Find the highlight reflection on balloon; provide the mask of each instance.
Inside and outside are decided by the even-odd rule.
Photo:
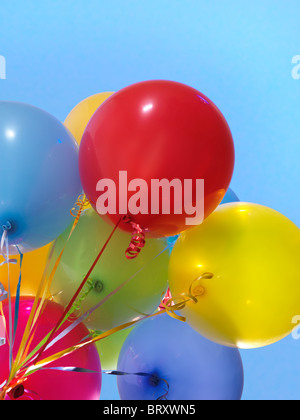
[[[292,317],[300,312],[300,275],[299,266],[300,244],[300,231],[298,227],[279,212],[261,205],[249,203],[230,203],[221,206],[201,225],[184,232],[176,242],[171,255],[169,270],[170,291],[173,297],[189,291],[201,287],[203,293],[198,299],[197,303],[190,301],[182,311],[188,323],[200,333],[212,340],[225,345],[243,348],[253,348],[265,346],[273,343],[288,335],[293,330]],[[194,282],[202,274],[207,272],[212,273],[213,277]]]
[[[99,400],[101,387],[101,365],[96,347],[92,344],[82,348],[49,364],[45,370],[43,369],[29,375],[23,384],[26,392],[22,399],[61,400]],[[41,342],[57,323],[63,313],[63,307],[51,301],[47,301],[43,311],[39,317],[38,323],[30,347],[29,354]],[[88,330],[83,324],[79,324],[68,334],[43,353],[43,359],[48,357],[79,343],[90,334]],[[16,357],[31,310],[33,306],[34,298],[26,297],[22,296],[20,300],[18,324],[13,350],[13,356]],[[0,347],[0,384],[7,380],[9,372],[9,346],[7,341],[6,344]],[[62,368],[65,367],[73,367],[91,370],[92,372],[67,372],[60,369],[56,370],[50,368]],[[9,303],[7,299],[3,304],[3,310],[7,325],[9,325]],[[12,299],[12,313],[15,314],[15,299]],[[68,326],[65,323],[58,333]]]
[[[204,218],[208,217],[221,201],[230,183],[234,165],[234,146],[231,132],[225,119],[221,112],[212,101],[200,92],[185,84],[164,80],[153,80],[134,84],[118,91],[107,99],[95,112],[84,131],[79,152],[79,170],[84,191],[92,206],[96,209],[99,193],[95,187],[100,180],[108,179],[113,181],[118,192],[121,187],[122,193],[116,199],[116,210],[108,212],[107,217],[115,224],[121,216],[128,213],[133,222],[138,224],[147,231],[147,237],[164,237],[176,235],[189,227],[186,222],[186,218],[191,216],[185,206],[186,196],[170,200],[170,211],[165,213],[161,210],[152,213],[151,208],[157,202],[145,188],[139,190],[140,201],[145,205],[145,211],[137,213],[129,208],[130,199],[136,200],[132,193],[123,201],[125,192],[122,186],[125,178],[120,176],[120,171],[127,174],[129,180],[143,180],[144,184],[150,186],[153,180],[180,180],[182,185],[188,180],[204,180]],[[202,213],[203,196],[196,194],[192,204]],[[126,231],[131,231],[130,225],[122,222],[119,226]],[[176,211],[181,203],[183,211]]]
[[[6,226],[9,245],[9,254],[14,255],[19,253],[16,247],[23,253],[45,246],[51,242],[64,231],[71,221],[70,211],[82,190],[79,176],[78,163],[78,145],[70,133],[61,122],[46,112],[30,105],[14,102],[0,101],[0,154],[1,158],[0,173],[0,227]]]
[[[241,358],[238,350],[218,345],[204,338],[185,323],[174,319],[165,313],[144,321],[135,327],[126,340],[122,348],[118,364],[118,371],[132,374],[117,377],[119,393],[122,400],[157,400],[167,393],[166,400],[239,400],[242,394],[243,386],[243,368]],[[148,373],[149,376],[133,375],[138,372]]]

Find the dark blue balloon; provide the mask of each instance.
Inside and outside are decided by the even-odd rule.
[[[0,234],[3,230],[3,226],[6,226],[11,253],[18,254],[16,246],[23,252],[38,248],[51,242],[63,232],[72,221],[70,211],[82,190],[80,181],[78,163],[78,146],[75,140],[63,124],[54,117],[46,112],[30,105],[13,102],[0,102],[0,154],[1,158],[0,173]]]
[[[171,400],[237,400],[241,399],[243,388],[243,370],[242,361],[238,349],[225,347],[208,340],[200,335],[186,323],[175,319],[166,314],[162,314],[153,318],[149,318],[134,328],[127,338],[120,353],[118,365],[118,371],[131,374],[117,377],[119,394],[122,400],[155,400],[167,393],[166,399]],[[147,373],[151,376],[132,375],[133,373]]]
[[[238,202],[240,201],[236,194],[235,195],[234,191],[230,188],[229,187],[221,203],[221,205],[233,202]]]

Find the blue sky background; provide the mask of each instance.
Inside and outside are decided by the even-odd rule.
[[[63,121],[74,106],[87,96],[104,91],[115,91],[132,83],[150,79],[171,79],[191,85],[212,99],[224,114],[232,130],[236,149],[236,165],[231,187],[243,201],[250,201],[270,206],[284,214],[300,226],[299,200],[300,171],[299,167],[300,145],[300,81],[292,78],[292,57],[300,54],[300,2],[296,0],[253,0],[247,3],[236,0],[125,0],[42,0],[11,0],[0,7],[0,55],[5,56],[7,65],[7,80],[0,80],[0,100],[15,100],[29,103],[44,109]],[[242,351],[245,373],[244,399],[298,399],[300,395],[300,342],[289,337],[264,349]],[[102,399],[116,399],[117,393],[114,378],[105,374]]]

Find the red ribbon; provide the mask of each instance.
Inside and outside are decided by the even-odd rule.
[[[143,228],[138,224],[132,221],[129,216],[125,216],[123,220],[124,220],[125,223],[130,223],[131,226],[133,230],[132,235],[131,241],[129,246],[125,252],[125,255],[127,259],[133,259],[137,257],[145,245],[146,241],[145,240],[145,232]]]
[[[172,298],[172,296],[169,287],[163,299],[162,300],[161,304],[159,305],[158,310],[164,310],[165,308],[164,304],[165,306]]]

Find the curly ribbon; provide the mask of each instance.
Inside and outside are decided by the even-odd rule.
[[[94,280],[90,279],[87,279],[86,284],[85,284],[81,294],[78,298],[73,304],[70,310],[66,316],[67,319],[71,321],[77,319],[81,312],[81,306],[84,301],[90,293],[94,288]]]
[[[181,321],[185,322],[187,320],[183,317],[178,315],[176,312],[184,309],[187,303],[191,302],[198,303],[198,297],[203,296],[205,290],[201,282],[204,279],[210,279],[213,277],[213,273],[206,272],[194,280],[190,285],[188,293],[183,293],[175,297],[166,298],[166,301],[161,303],[161,310],[154,313],[114,328],[98,335],[92,334],[83,341],[67,349],[61,351],[42,360],[40,360],[42,351],[28,364],[24,366],[24,363],[16,373],[15,380],[24,381],[27,376],[41,369],[43,369],[49,364],[65,356],[66,356],[79,349],[96,342],[121,330],[129,328],[133,326],[137,323],[160,314],[165,313]],[[48,341],[44,342],[44,349],[51,346],[46,344],[50,341],[48,335]],[[158,399],[165,399],[168,392],[168,383],[166,393]],[[6,389],[10,390],[13,386],[6,386]],[[79,319],[72,324],[72,328],[79,320]]]
[[[76,218],[78,217],[78,215],[82,213],[88,206],[89,208],[90,203],[89,201],[84,194],[83,194],[79,196],[74,206],[70,211],[71,215]],[[77,205],[77,209],[76,207]]]
[[[37,348],[41,350],[31,363],[24,366],[24,362],[20,367],[17,362],[14,371],[11,371],[8,383],[15,383],[15,380],[24,381],[26,376],[61,358],[84,346],[91,344],[116,332],[134,325],[141,320],[166,312],[171,316],[185,322],[185,318],[178,315],[174,312],[183,309],[188,302],[193,301],[197,304],[197,297],[203,295],[205,289],[201,286],[193,287],[196,282],[204,278],[211,278],[214,276],[210,273],[205,273],[193,281],[187,294],[184,293],[177,297],[172,298],[168,296],[164,300],[161,305],[161,311],[144,317],[123,325],[91,338],[78,344],[53,355],[43,360],[40,360],[44,350],[47,349],[59,339],[57,336],[51,343],[51,339],[64,320],[72,307],[76,309],[76,300],[84,285],[88,282],[88,278],[105,249],[120,222],[126,218],[122,218],[116,225],[97,257],[79,288],[71,300],[62,317],[55,328],[54,328]],[[99,306],[99,304],[71,325],[72,330],[78,323]],[[76,219],[70,233],[69,238],[77,223],[81,212],[77,213]],[[28,362],[36,350],[36,349],[24,360]],[[140,227],[139,226],[136,233],[144,233]],[[12,389],[12,385],[9,388],[7,385],[5,393]],[[68,333],[69,327],[65,331],[60,338]],[[108,296],[101,301],[103,303],[110,297]],[[22,350],[21,354],[23,362],[26,355],[22,355]],[[123,287],[130,279],[120,286]],[[84,200],[80,203],[84,207]],[[164,399],[167,394],[159,398]],[[27,343],[27,351],[28,349],[30,343]],[[144,247],[145,242],[141,241]],[[37,314],[34,318],[38,319]],[[39,291],[38,296],[41,295]],[[110,295],[115,293],[113,291]]]
[[[126,215],[123,219],[124,222],[130,224],[133,230],[132,235],[131,241],[129,246],[125,252],[125,255],[127,259],[133,259],[137,257],[145,245],[145,231],[140,225],[136,223],[131,220],[130,216]]]
[[[126,323],[109,330],[98,335],[89,337],[86,341],[77,344],[67,349],[65,349],[42,360],[35,358],[31,363],[31,365],[23,366],[19,371],[19,375],[26,376],[33,373],[43,367],[79,349],[96,342],[109,336],[117,332],[131,327],[137,323],[149,318],[159,315],[162,312],[155,312],[155,313]]]
[[[158,308],[158,310],[162,310],[166,308],[165,307],[164,305],[172,298],[171,293],[169,288],[168,288],[166,293],[163,295],[162,296],[162,300]]]
[[[55,360],[81,347],[109,336],[114,333],[134,325],[138,322],[163,313],[166,313],[170,316],[176,319],[184,322],[186,321],[185,317],[179,315],[175,312],[182,310],[188,302],[198,303],[198,298],[204,294],[204,289],[200,281],[204,279],[209,279],[213,277],[213,273],[204,273],[193,281],[190,286],[188,293],[183,293],[178,296],[166,299],[161,305],[160,311],[144,316],[133,321],[114,328],[98,335],[92,335],[92,340],[85,341],[76,346],[74,346],[65,352],[63,351],[56,355],[50,356],[50,360]],[[84,314],[69,326],[46,346],[45,350],[50,348],[54,344],[66,335],[71,332],[72,329],[82,322],[95,310],[108,300],[111,294],[115,292],[110,292],[112,293],[104,298],[104,299]],[[31,362],[34,365],[39,365],[38,360],[34,358]],[[125,286],[123,284],[119,287]]]
[[[162,301],[159,308],[162,312],[164,311],[170,316],[176,319],[181,321],[186,322],[186,318],[175,313],[182,310],[186,307],[187,303],[193,302],[194,303],[198,303],[198,298],[204,295],[205,289],[201,283],[202,280],[206,279],[210,279],[214,276],[211,272],[206,272],[201,275],[194,280],[191,284],[189,288],[189,293],[181,293],[180,295],[173,297],[168,297]]]

